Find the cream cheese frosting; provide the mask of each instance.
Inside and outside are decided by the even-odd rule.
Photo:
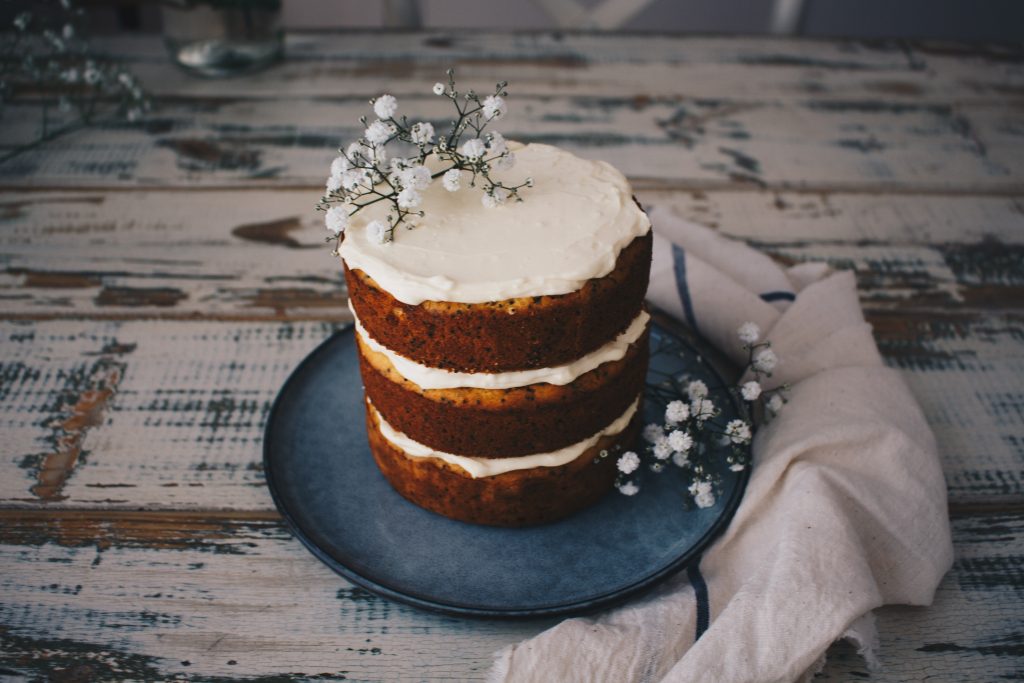
[[[430,457],[437,458],[463,469],[474,478],[480,478],[498,475],[507,472],[538,467],[557,467],[573,461],[595,445],[602,437],[619,434],[626,428],[639,406],[639,396],[621,416],[599,432],[581,441],[556,451],[509,458],[476,458],[457,455],[435,450],[412,439],[392,427],[376,410],[367,398],[368,405],[377,417],[380,433],[388,442],[411,457]]]
[[[545,383],[562,386],[571,383],[580,376],[608,362],[618,361],[625,356],[630,346],[641,337],[651,316],[643,309],[629,326],[612,341],[590,353],[570,363],[553,367],[496,373],[476,372],[456,372],[424,365],[400,355],[377,342],[360,323],[350,305],[357,333],[370,349],[385,356],[400,375],[425,390],[463,388],[496,389],[508,389],[540,383]]]
[[[619,252],[636,238],[649,232],[651,222],[633,200],[628,180],[606,162],[586,160],[550,145],[509,143],[516,156],[516,165],[510,170],[493,172],[492,177],[515,185],[530,177],[534,186],[521,189],[523,202],[512,201],[491,209],[482,206],[480,188],[465,187],[457,192],[446,192],[438,178],[422,193],[424,217],[418,218],[414,229],[396,228],[394,241],[376,245],[364,229],[370,220],[387,216],[386,202],[367,207],[354,216],[338,252],[349,268],[362,270],[397,300],[413,306],[431,300],[474,304],[528,296],[567,294],[580,288],[589,279],[603,277],[613,270]],[[463,185],[468,185],[468,173],[464,172]]]

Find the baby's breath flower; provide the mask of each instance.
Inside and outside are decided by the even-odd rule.
[[[370,150],[364,145],[358,142],[353,142],[348,147],[346,151],[347,156],[355,163],[359,163],[367,161],[371,155]]]
[[[413,125],[410,131],[410,135],[414,143],[419,144],[429,144],[432,140],[435,134],[434,126],[428,122],[420,122]]]
[[[420,193],[411,187],[407,187],[399,192],[397,199],[398,205],[402,208],[416,208],[422,203],[422,197]]]
[[[735,463],[730,466],[730,471],[737,472],[743,471],[745,469],[745,465],[741,463]]]
[[[744,322],[738,329],[737,333],[740,341],[747,345],[755,344],[761,336],[761,331],[758,325],[752,322]]]
[[[674,400],[667,405],[665,413],[665,420],[671,425],[678,424],[688,419],[690,413],[689,408],[686,403],[680,400]]]
[[[639,492],[639,486],[635,483],[631,481],[628,481],[617,486],[620,493],[627,496],[633,496]]]
[[[690,462],[688,454],[683,452],[675,452],[672,456],[672,463],[681,468],[688,466]]]
[[[725,433],[734,444],[742,444],[748,442],[751,437],[751,432],[749,424],[742,420],[738,419],[734,419],[726,425]]]
[[[761,385],[756,381],[751,380],[743,384],[741,388],[741,394],[744,400],[749,401],[754,401],[761,395],[762,391]]]
[[[443,177],[442,184],[447,191],[456,192],[462,185],[462,170],[473,175],[469,185],[483,190],[481,200],[485,206],[493,207],[512,199],[520,200],[519,189],[533,185],[529,178],[517,184],[491,178],[495,170],[511,167],[515,161],[507,142],[500,133],[485,130],[490,119],[502,116],[508,108],[502,97],[506,83],[497,83],[493,95],[483,98],[471,90],[456,99],[453,71],[448,70],[449,85],[439,82],[432,89],[439,95],[448,95],[458,113],[449,132],[436,136],[433,124],[423,121],[409,123],[406,116],[397,117],[398,103],[394,95],[384,94],[370,101],[377,119],[367,124],[366,116],[359,120],[364,124],[363,136],[349,147],[343,159],[332,164],[328,190],[321,202],[321,208],[326,208],[334,202],[344,202],[350,217],[368,205],[383,201],[390,203],[381,242],[394,239],[396,226],[414,216],[425,216],[425,211],[415,211],[425,199],[421,193],[431,185],[435,171]],[[397,141],[413,147],[414,151],[409,157],[394,157],[388,165],[390,142]],[[431,169],[424,165],[428,158],[432,160]]]
[[[488,148],[491,154],[503,155],[507,150],[507,141],[501,133],[497,132],[491,132],[488,137]]]
[[[327,210],[325,217],[326,229],[335,235],[338,235],[345,230],[349,223],[349,215],[345,207],[337,205]]]
[[[643,428],[643,438],[650,443],[657,443],[659,439],[664,438],[664,431],[661,425],[650,423]]]
[[[509,151],[502,154],[499,158],[494,161],[494,166],[497,170],[504,171],[510,170],[514,167],[516,160],[515,154]]]
[[[501,96],[493,95],[487,97],[482,104],[484,117],[488,120],[496,120],[507,114],[507,105]]]
[[[24,31],[28,26],[31,19],[31,13],[26,11],[19,14],[13,19],[13,24],[17,30]]]
[[[381,119],[389,119],[393,117],[397,109],[397,101],[395,97],[389,94],[383,94],[374,101],[373,106],[375,114]]]
[[[100,81],[101,77],[100,71],[95,68],[91,67],[85,70],[84,77],[85,82],[90,85],[94,85]]]
[[[689,492],[694,498],[696,505],[700,508],[708,508],[714,506],[715,502],[715,498],[711,482],[706,480],[697,480],[692,483],[689,488]]]
[[[66,69],[61,75],[62,80],[68,83],[76,83],[79,77],[79,73],[77,69],[73,68]]]
[[[772,413],[777,414],[782,408],[785,402],[782,396],[778,393],[773,393],[767,401],[767,407]]]
[[[426,189],[430,184],[432,180],[430,171],[426,166],[418,165],[402,170],[399,174],[400,181],[403,187],[418,190]]]
[[[659,460],[666,460],[673,454],[673,450],[667,437],[663,434],[659,440],[655,442],[652,451],[655,458]]]
[[[708,389],[705,383],[700,380],[695,380],[688,383],[686,390],[689,398],[692,400],[705,397],[708,395]]]
[[[675,452],[680,452],[685,453],[689,451],[693,444],[693,439],[688,433],[680,430],[673,430],[668,436],[668,443]]]
[[[471,160],[477,160],[483,157],[486,151],[486,147],[484,141],[478,138],[473,138],[465,142],[459,150],[459,153]]]
[[[620,456],[617,462],[617,467],[619,471],[625,474],[630,474],[638,468],[640,464],[640,458],[634,451],[627,451]]]
[[[62,31],[62,37],[66,40],[71,40],[74,35],[74,29],[73,25],[69,24],[64,24]]]
[[[348,159],[344,156],[337,156],[332,162],[330,168],[330,174],[333,176],[339,176],[350,169],[351,165]]]
[[[371,145],[378,146],[385,144],[395,132],[394,125],[381,120],[377,120],[370,124],[366,129],[364,133],[364,137]]]
[[[369,172],[365,169],[351,169],[341,174],[341,184],[345,189],[350,191],[355,189],[360,186],[368,186],[370,183]]]
[[[442,177],[442,182],[444,189],[450,192],[454,192],[460,189],[461,171],[454,168],[447,171]]]
[[[715,505],[716,499],[714,492],[710,490],[697,495],[694,500],[698,508],[704,509],[712,507]]]
[[[504,203],[507,199],[510,193],[502,187],[496,187],[481,197],[481,201],[486,208],[492,209]]]
[[[367,232],[371,240],[378,244],[383,244],[389,240],[387,223],[382,220],[376,219],[369,222],[366,227]]]
[[[699,479],[692,482],[688,489],[691,495],[695,496],[703,492],[709,491],[711,488],[711,482],[707,480],[701,480]]]
[[[690,405],[690,411],[692,418],[702,423],[714,416],[717,413],[713,402],[705,398],[695,398]]]
[[[771,373],[777,365],[777,357],[773,350],[769,348],[764,348],[757,352],[752,359],[752,363],[755,370],[766,373]]]

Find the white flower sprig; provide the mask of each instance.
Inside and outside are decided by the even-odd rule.
[[[618,472],[616,486],[623,495],[632,496],[640,491],[639,478],[645,459],[651,472],[661,473],[669,461],[684,472],[685,491],[698,508],[714,507],[720,482],[710,459],[716,450],[727,448],[726,463],[731,471],[738,472],[749,466],[749,445],[752,439],[752,425],[744,419],[733,419],[724,424],[719,421],[721,414],[706,383],[700,380],[692,380],[685,387],[685,401],[681,397],[668,403],[665,409],[663,422],[648,424],[643,431],[643,439],[647,444],[640,455],[632,450],[621,454],[616,461]],[[785,403],[786,384],[767,391],[762,385],[764,378],[769,377],[779,361],[757,324],[748,321],[739,327],[737,335],[749,358],[741,377],[753,377],[728,391],[750,404],[763,406],[767,417],[775,416]],[[598,459],[609,456],[608,451],[602,451]]]
[[[421,208],[423,192],[440,176],[444,190],[455,192],[466,186],[481,188],[483,206],[494,208],[511,200],[522,201],[518,191],[533,184],[529,177],[519,184],[507,184],[491,176],[493,170],[507,170],[514,166],[515,156],[500,132],[484,132],[488,125],[507,114],[505,82],[497,83],[494,93],[483,98],[472,90],[462,94],[455,89],[454,70],[448,69],[448,85],[438,82],[433,87],[433,94],[450,99],[457,113],[447,134],[438,136],[432,123],[423,121],[410,123],[406,116],[398,116],[398,100],[388,93],[370,101],[377,119],[369,123],[366,117],[359,119],[365,128],[362,137],[350,145],[332,162],[325,193],[317,208],[326,212],[325,223],[331,235],[326,239],[340,244],[342,233],[349,227],[351,217],[368,206],[383,202],[390,205],[386,220],[375,219],[368,222],[366,228],[372,240],[381,244],[394,240],[396,228],[402,223],[408,228],[415,228],[415,219],[425,215]],[[412,150],[407,156],[391,157],[385,147],[394,141]],[[425,165],[429,157],[432,166]]]
[[[0,41],[0,118],[9,102],[39,110],[39,123],[31,139],[17,140],[14,147],[0,154],[0,164],[41,144],[93,123],[120,118],[132,123],[140,121],[151,107],[150,101],[137,79],[124,67],[106,58],[92,46],[84,29],[84,12],[71,0],[41,0],[35,3],[15,3],[13,8],[24,7],[7,26],[0,26],[4,39]]]

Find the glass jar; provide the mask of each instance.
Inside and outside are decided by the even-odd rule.
[[[179,65],[190,72],[209,77],[224,77],[260,70],[283,56],[283,32],[281,26],[281,0],[164,0],[161,5],[164,39],[172,59]]]

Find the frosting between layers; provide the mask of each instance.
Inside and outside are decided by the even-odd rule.
[[[387,217],[387,202],[369,205],[354,216],[338,252],[349,268],[362,270],[393,297],[406,304],[417,305],[428,300],[475,304],[521,297],[564,294],[578,290],[589,279],[603,277],[613,270],[619,252],[636,238],[649,232],[651,222],[633,200],[630,185],[623,175],[606,162],[585,160],[550,145],[509,143],[518,161],[512,170],[493,172],[493,178],[515,185],[531,176],[535,185],[522,190],[523,202],[510,202],[490,210],[482,205],[480,188],[468,188],[448,193],[437,178],[422,194],[424,215],[411,230],[398,226],[394,241],[382,245],[373,243],[364,227],[370,220]],[[445,166],[430,158],[427,163],[436,173]],[[463,171],[463,183],[468,185],[469,175]]]
[[[463,469],[473,478],[480,478],[498,475],[507,472],[538,467],[557,467],[573,461],[594,445],[603,437],[620,433],[626,428],[639,406],[639,396],[622,415],[598,433],[581,441],[556,451],[509,458],[475,458],[438,451],[420,443],[397,431],[377,411],[367,397],[367,404],[377,417],[380,434],[391,444],[411,457],[430,457],[437,458]]]
[[[543,383],[561,386],[571,383],[580,376],[608,362],[618,361],[625,356],[630,346],[640,338],[646,329],[650,316],[647,312],[642,310],[629,326],[612,341],[570,363],[554,367],[496,373],[478,372],[456,372],[424,365],[400,355],[377,342],[363,327],[350,304],[349,308],[354,318],[356,331],[371,350],[384,355],[401,376],[425,390],[463,388],[496,389],[508,389]]]

